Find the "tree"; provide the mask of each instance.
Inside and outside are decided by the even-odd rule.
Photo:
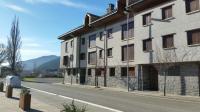
[[[183,46],[178,49],[175,48],[170,50],[163,50],[159,47],[156,47],[154,61],[156,63],[155,66],[158,70],[162,72],[164,76],[164,96],[166,96],[166,84],[167,76],[170,75],[171,72],[175,73],[176,72],[176,68],[184,62],[188,62],[197,61],[197,63],[200,56],[199,52],[200,50],[199,48],[195,48],[191,49],[186,48]],[[183,77],[181,74],[181,81],[183,81]],[[185,94],[184,92],[180,94]],[[185,85],[180,85],[183,86]],[[184,88],[186,87],[181,87]],[[198,62],[197,64],[199,64]]]
[[[22,44],[21,39],[19,26],[19,22],[18,18],[14,17],[14,21],[13,19],[11,30],[10,33],[10,37],[8,37],[7,53],[7,59],[11,69],[11,72],[15,75],[17,75],[20,71],[21,73],[22,67],[21,62],[21,58],[20,49]]]
[[[4,45],[5,44],[0,44],[0,65],[3,63],[6,58],[6,49]]]

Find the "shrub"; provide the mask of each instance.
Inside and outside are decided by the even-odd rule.
[[[21,93],[19,93],[23,95],[30,94],[30,90],[27,88],[23,87],[21,90]]]
[[[81,108],[75,105],[74,100],[73,100],[71,104],[63,104],[63,110],[60,111],[63,112],[86,112],[86,107],[85,106],[81,107]]]

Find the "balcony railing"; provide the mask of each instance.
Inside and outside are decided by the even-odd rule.
[[[141,1],[144,1],[142,0],[129,0],[128,4],[129,2],[129,5],[135,4]]]

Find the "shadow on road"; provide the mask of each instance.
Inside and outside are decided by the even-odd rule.
[[[18,100],[20,99],[16,97],[11,97],[11,99]]]
[[[39,110],[34,109],[32,109],[29,111],[27,112],[44,112]]]

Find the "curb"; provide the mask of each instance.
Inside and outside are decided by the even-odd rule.
[[[147,96],[157,98],[166,99],[179,101],[186,102],[200,103],[200,97],[196,96],[184,96],[171,94],[167,94],[167,96],[163,96],[161,92],[153,93],[148,93],[144,91],[131,91],[129,92],[124,90],[126,89],[118,89],[105,87],[95,88],[95,86],[82,85],[76,84],[70,85],[72,84],[66,83],[65,84],[59,83],[52,83],[55,85],[71,86],[72,87],[87,88],[89,89],[94,88],[92,89],[97,89],[101,90],[100,89],[112,91],[116,91],[121,92],[133,94],[141,96]]]

